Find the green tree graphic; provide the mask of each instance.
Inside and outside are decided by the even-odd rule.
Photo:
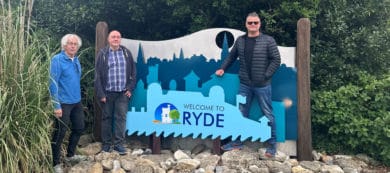
[[[169,112],[169,117],[172,119],[174,124],[180,124],[178,121],[179,117],[180,119],[180,114],[177,110],[173,110]]]

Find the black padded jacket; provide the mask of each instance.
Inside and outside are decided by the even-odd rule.
[[[267,85],[271,83],[271,79],[273,75],[279,67],[281,62],[280,54],[275,41],[271,36],[262,33],[255,39],[255,43],[254,47],[253,52],[252,62],[250,72],[251,70],[251,80],[249,77],[247,66],[244,55],[245,53],[245,39],[246,35],[239,36],[230,52],[229,56],[226,58],[221,66],[221,69],[226,70],[238,57],[240,66],[239,75],[240,83],[244,84],[248,86],[257,87],[262,87]]]

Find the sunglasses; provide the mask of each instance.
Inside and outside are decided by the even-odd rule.
[[[249,25],[254,25],[252,24],[256,25],[260,23],[257,21],[250,21],[246,23]]]

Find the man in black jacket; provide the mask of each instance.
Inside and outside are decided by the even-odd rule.
[[[108,152],[111,150],[111,145],[113,145],[115,150],[122,155],[127,153],[123,145],[123,143],[125,138],[126,116],[128,109],[129,100],[135,87],[136,79],[136,67],[130,51],[126,48],[120,45],[121,41],[121,35],[119,31],[114,30],[109,33],[108,40],[109,45],[99,51],[95,65],[95,90],[101,106],[103,109],[101,133],[103,146],[101,151]],[[114,142],[111,141],[114,136]]]
[[[276,42],[272,37],[260,32],[261,21],[259,16],[254,11],[246,17],[246,23],[247,33],[237,38],[237,39],[230,53],[221,66],[215,73],[218,76],[222,76],[227,68],[238,58],[240,63],[239,76],[240,81],[239,94],[246,97],[246,104],[240,105],[240,110],[245,117],[249,117],[250,106],[254,97],[258,98],[259,105],[263,113],[269,120],[269,125],[271,128],[271,138],[268,140],[269,146],[266,151],[265,156],[270,157],[274,157],[276,152],[276,138],[275,129],[276,127],[273,113],[272,112],[272,104],[271,81],[272,76],[279,67],[281,62],[280,55]],[[227,150],[239,148],[242,144],[236,140],[223,146],[222,149]]]

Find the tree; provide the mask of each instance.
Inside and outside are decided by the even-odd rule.
[[[259,13],[263,19],[262,30],[267,33],[274,36],[279,44],[289,46],[295,46],[296,24],[297,20],[302,17],[315,18],[317,12],[318,0],[312,1],[310,0],[286,2],[282,0],[271,1],[259,0],[238,1],[234,0],[202,0],[198,1],[170,0],[141,1],[137,0],[119,0],[113,1],[105,0],[67,1],[59,0],[36,1],[33,15],[38,28],[45,28],[49,35],[53,35],[59,37],[70,32],[76,33],[89,42],[94,42],[95,37],[94,33],[97,21],[106,21],[111,29],[116,29],[121,31],[123,37],[144,40],[159,40],[170,39],[183,36],[203,29],[219,27],[233,28],[245,31],[244,21],[247,14],[254,11]]]
[[[390,121],[389,104],[389,79],[390,73],[389,69],[390,55],[390,0],[377,0],[373,1],[365,0],[361,1],[351,0],[330,0],[328,1],[321,1],[319,11],[317,27],[312,30],[312,62],[311,66],[312,98],[313,141],[318,148],[322,148],[329,152],[359,153],[363,152],[390,165],[390,151],[388,139],[390,132],[388,125]]]
[[[37,0],[34,5],[33,14],[33,18],[35,22],[36,29],[43,29],[49,37],[60,38],[64,35],[68,33],[75,33],[79,35],[83,40],[83,42],[95,42],[91,38],[95,38],[95,28],[96,24],[99,20],[100,16],[100,12],[104,10],[104,1],[100,0],[95,1],[93,0],[78,1],[66,0]]]
[[[320,6],[320,13],[318,17],[318,26],[314,28],[312,34],[313,38],[312,55],[312,85],[314,90],[319,89],[336,89],[341,86],[358,81],[357,71],[366,71],[374,76],[378,76],[389,72],[390,54],[390,16],[389,5],[390,1],[386,0],[377,0],[373,1],[367,0],[362,1],[348,0],[340,1],[336,0],[321,1]]]

